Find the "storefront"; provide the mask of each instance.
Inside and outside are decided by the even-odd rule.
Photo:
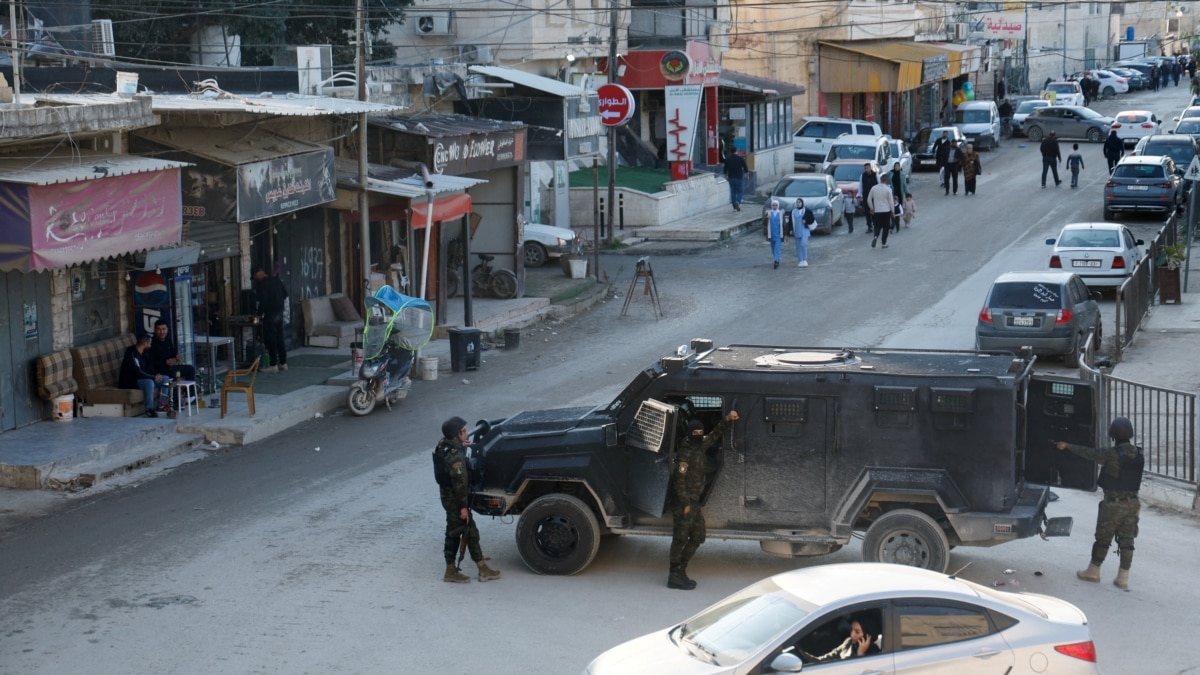
[[[936,125],[943,104],[949,104],[955,79],[967,75],[981,63],[979,48],[915,42],[820,42],[818,114],[863,119],[878,122],[885,132],[899,138],[912,138],[921,127]]]
[[[180,178],[182,163],[153,158],[78,151],[74,153],[41,154],[33,165],[27,158],[0,159],[0,253],[0,302],[10,309],[4,332],[0,339],[0,429],[11,429],[46,418],[50,406],[37,395],[34,360],[41,355],[134,331],[128,304],[132,293],[127,256],[144,250],[177,245],[181,237]]]
[[[794,152],[791,127],[793,114],[792,97],[806,93],[804,87],[750,75],[724,70],[720,75],[718,92],[719,122],[718,132],[723,153],[732,150],[745,155],[752,179],[747,186],[747,192],[753,192],[756,186],[767,186],[794,172]],[[721,172],[724,167],[712,167],[716,171]]]
[[[510,83],[513,87],[500,96],[455,102],[457,112],[489,119],[525,122],[528,126],[528,170],[523,188],[526,198],[524,216],[531,222],[571,227],[568,173],[582,162],[590,163],[602,150],[602,138],[606,132],[599,114],[597,93],[580,86],[510,68],[495,66],[471,66],[470,72]]]
[[[528,167],[526,125],[520,122],[502,121],[459,115],[426,115],[410,117],[373,118],[370,123],[369,159],[372,163],[387,166],[425,166],[431,174],[477,180],[466,191],[470,211],[466,216],[469,229],[467,248],[472,254],[463,264],[472,266],[478,261],[474,254],[494,255],[493,268],[513,270],[518,280],[518,296],[524,293],[524,270],[520,247],[521,235],[518,216],[525,208],[523,177]],[[439,223],[462,218],[458,208],[435,211],[432,217],[429,250],[434,251],[429,268],[439,269],[452,237],[461,236],[462,227],[442,227]],[[425,249],[425,229],[413,227],[412,248]],[[436,300],[444,284],[426,287],[425,299]],[[410,222],[414,223],[425,215],[414,214]],[[415,212],[423,207],[417,202],[410,206]],[[444,312],[439,302],[439,321]]]
[[[193,288],[203,289],[193,294],[194,324],[200,335],[226,335],[241,340],[253,339],[253,330],[244,327],[255,310],[250,271],[257,265],[280,277],[289,293],[290,311],[285,313],[285,339],[289,346],[303,342],[303,324],[299,305],[307,296],[327,294],[327,243],[331,237],[330,216],[318,207],[335,199],[334,149],[288,138],[251,126],[220,128],[177,128],[157,127],[136,132],[129,143],[134,151],[191,163],[183,175],[182,208],[189,240],[201,246],[197,261],[188,271]]]

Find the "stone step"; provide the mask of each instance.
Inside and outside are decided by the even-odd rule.
[[[144,436],[109,443],[102,447],[92,447],[86,454],[80,453],[64,461],[60,458],[56,461],[41,466],[26,466],[19,474],[23,479],[18,485],[6,481],[0,486],[21,489],[43,489],[73,491],[88,488],[117,476],[154,465],[197,448],[205,441],[202,435],[175,433],[173,428],[163,427],[171,430],[167,434],[155,437]]]

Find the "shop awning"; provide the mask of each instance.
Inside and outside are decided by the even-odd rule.
[[[765,99],[788,98],[798,95],[803,95],[806,91],[803,86],[727,70],[722,70],[718,84],[721,88],[734,90],[760,96]]]
[[[425,211],[429,190],[435,195],[434,220],[450,219],[470,212],[470,199],[467,195],[455,194],[450,197],[443,197],[448,193],[460,193],[473,186],[488,182],[482,179],[434,174],[429,176],[432,187],[427,187],[421,172],[410,169],[376,164],[368,164],[367,190],[372,193],[399,198],[406,202],[372,207],[371,220],[393,220],[406,217],[405,211],[411,206],[414,213],[420,212],[420,222],[413,222],[414,227],[424,227]],[[343,190],[338,199],[337,207],[346,211],[343,216],[346,223],[357,222],[358,197],[345,191],[358,192],[360,184],[358,163],[352,159],[338,158],[336,164],[338,187]],[[461,200],[455,201],[454,197],[466,197],[466,211],[455,213],[451,212],[461,208]],[[458,205],[452,207],[444,206],[452,203]]]
[[[819,42],[820,90],[827,93],[883,93],[909,91],[928,83],[949,79],[958,75],[961,56],[958,51],[934,44],[913,42]]]
[[[510,68],[498,66],[470,66],[469,71],[504,80],[528,88],[561,97],[579,96],[583,95],[584,90],[581,86]]]
[[[37,158],[0,159],[0,267],[0,271],[38,271],[59,268],[179,243],[182,227],[180,172],[186,163],[136,156],[88,152],[77,152]]]

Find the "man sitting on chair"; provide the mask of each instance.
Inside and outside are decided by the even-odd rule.
[[[194,367],[183,362],[182,355],[176,343],[170,338],[167,323],[160,319],[155,322],[153,339],[147,354],[152,372],[164,375],[171,378],[176,378],[183,381],[194,381],[196,372]]]

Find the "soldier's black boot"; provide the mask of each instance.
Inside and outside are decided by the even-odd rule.
[[[686,578],[683,574],[681,566],[677,565],[671,565],[667,585],[669,589],[687,590],[691,590],[695,588],[695,583]]]
[[[689,586],[689,590],[694,588],[698,585],[696,581],[692,579],[687,576],[687,563],[682,563],[679,567],[680,571],[680,575],[685,582]]]

